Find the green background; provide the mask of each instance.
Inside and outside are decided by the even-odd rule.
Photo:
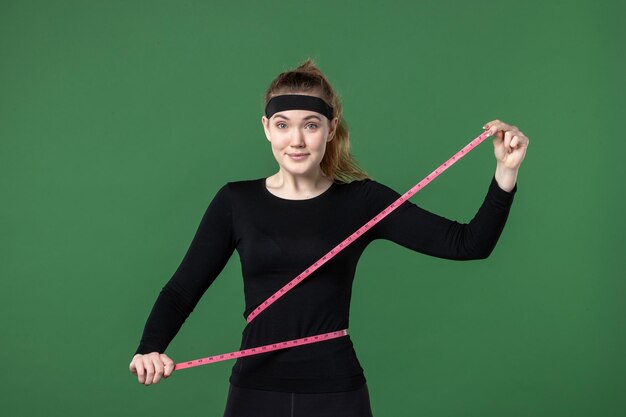
[[[222,416],[233,360],[180,371],[157,385],[145,387],[127,370],[150,310],[160,290],[181,261],[207,205],[224,182],[272,175],[278,169],[261,126],[263,92],[277,74],[312,57],[342,97],[355,157],[373,178],[403,193],[482,132],[482,124],[496,118],[519,127],[531,140],[518,179],[518,192],[506,227],[490,259],[460,263],[426,256],[386,241],[373,241],[360,260],[354,287],[350,331],[367,377],[374,416],[623,416],[626,412],[624,270],[623,126],[625,103],[624,2],[600,1],[368,1],[264,2],[168,1],[10,1],[0,1],[0,154],[1,220],[2,414],[9,416]],[[240,263],[236,252],[166,351],[176,363],[237,349],[245,320]],[[462,222],[470,221],[481,203],[496,165],[489,139],[410,200],[431,211]]]

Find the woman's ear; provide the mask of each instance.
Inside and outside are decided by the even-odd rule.
[[[263,115],[261,120],[262,124],[267,140],[271,142],[271,140],[269,132],[269,119],[264,115]]]
[[[338,123],[338,117],[334,117],[330,122],[330,129],[327,142],[330,142],[334,137]]]

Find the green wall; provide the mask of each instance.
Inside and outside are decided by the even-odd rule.
[[[183,370],[157,385],[143,387],[127,368],[157,293],[178,266],[213,195],[224,182],[269,176],[278,169],[260,124],[263,92],[274,76],[310,57],[320,66],[343,99],[355,156],[372,177],[402,193],[481,133],[484,122],[497,118],[518,126],[532,141],[518,177],[518,192],[506,228],[490,259],[462,263],[429,257],[386,241],[376,241],[364,252],[355,279],[350,331],[367,377],[375,416],[623,416],[626,412],[624,211],[623,178],[625,96],[624,1],[328,1],[306,2],[128,1],[0,1],[0,252],[3,377],[0,381],[3,416],[222,416],[232,361]],[[244,324],[242,282],[237,252],[166,351],[177,363],[237,349]],[[433,212],[465,223],[471,219],[482,201],[496,166],[489,139],[410,200]]]

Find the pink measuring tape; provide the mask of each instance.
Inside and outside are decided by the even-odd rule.
[[[248,324],[269,306],[327,262],[364,233],[388,215],[394,210],[464,156],[489,136],[487,131],[481,134],[404,194],[360,228],[279,290],[257,307],[247,318]],[[345,329],[343,330],[297,339],[226,353],[176,364],[174,370],[178,370],[237,358],[259,354],[282,349],[314,343],[346,336],[349,332]]]

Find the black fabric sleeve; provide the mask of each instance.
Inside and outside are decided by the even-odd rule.
[[[482,205],[469,224],[460,223],[432,213],[407,200],[368,231],[372,233],[371,239],[387,239],[412,250],[436,257],[457,260],[485,259],[491,254],[500,236],[506,222],[514,196],[517,190],[517,184],[509,193],[499,187],[494,174]],[[402,195],[388,187],[372,180],[366,183],[368,210],[371,219]]]
[[[163,353],[193,310],[204,293],[221,272],[234,251],[235,245],[232,226],[232,214],[228,184],[224,184],[216,194],[203,215],[194,237],[181,263],[173,275],[160,292],[145,325],[140,343],[135,353],[146,353],[155,352]]]

